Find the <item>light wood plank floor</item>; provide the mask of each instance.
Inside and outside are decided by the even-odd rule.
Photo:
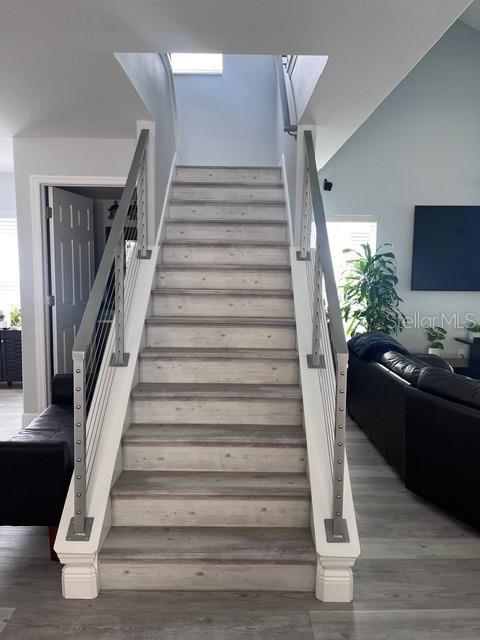
[[[8,439],[18,431],[21,427],[21,418],[23,410],[23,392],[21,386],[15,384],[9,387],[5,384],[0,384],[0,441]]]
[[[480,636],[480,538],[477,533],[408,492],[359,429],[352,423],[349,430],[349,457],[357,506],[363,554],[355,569],[355,602],[351,605],[320,604],[309,594],[238,593],[105,592],[95,601],[65,601],[60,595],[60,565],[49,561],[46,530],[42,528],[0,528],[0,632],[2,640],[222,640],[478,640]]]

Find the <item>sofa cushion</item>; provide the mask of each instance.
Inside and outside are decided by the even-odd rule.
[[[409,357],[395,351],[387,351],[378,358],[377,361],[396,374],[414,386],[417,386],[419,376],[423,369],[428,366],[425,362],[412,357]]]
[[[73,404],[73,374],[57,374],[53,376],[52,383],[52,404],[72,406]]]
[[[436,368],[426,368],[421,373],[418,380],[418,389],[449,400],[460,403],[467,406],[480,409],[480,381],[475,380],[447,371]]]
[[[74,447],[73,428],[73,413],[72,408],[60,405],[51,405],[44,411],[27,426],[10,439],[17,443],[45,443],[65,442],[68,446],[70,453],[71,463],[73,467],[73,451]]]
[[[348,343],[349,348],[359,359],[367,361],[376,359],[378,356],[388,351],[394,351],[406,355],[410,355],[409,351],[400,344],[396,339],[389,335],[378,331],[374,331],[361,334],[351,339]]]
[[[441,357],[437,355],[433,354],[423,354],[414,354],[414,358],[423,362],[432,367],[434,367],[448,371],[453,372],[453,368],[450,363],[449,363]]]

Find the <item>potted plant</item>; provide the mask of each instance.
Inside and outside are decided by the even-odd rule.
[[[442,351],[444,350],[444,343],[446,338],[447,332],[444,328],[440,327],[430,327],[425,329],[427,339],[428,349],[428,353],[440,356]]]
[[[468,338],[473,341],[474,340],[480,340],[480,323],[470,322],[466,324],[468,332],[467,333]]]
[[[397,294],[396,287],[398,280],[396,273],[396,259],[394,253],[387,248],[392,245],[386,244],[381,246],[373,253],[369,244],[363,244],[360,251],[346,249],[343,253],[350,253],[354,257],[347,261],[347,267],[341,286],[341,290],[343,295],[342,312],[346,327],[347,334],[352,337],[358,333],[370,331],[381,331],[388,334],[399,334],[402,330],[405,317],[399,308],[402,299]]]
[[[19,307],[18,306],[14,306],[11,310],[10,315],[10,324],[11,328],[20,329],[21,327],[21,311]]]

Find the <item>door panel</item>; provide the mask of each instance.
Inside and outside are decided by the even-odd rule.
[[[72,349],[76,334],[81,322],[94,279],[94,245],[93,200],[55,187],[49,187],[49,203],[52,209],[52,216],[50,220],[50,249],[52,293],[55,297],[55,303],[52,308],[53,365],[55,373],[72,373]]]

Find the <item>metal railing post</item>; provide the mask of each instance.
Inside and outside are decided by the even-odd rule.
[[[302,211],[301,228],[301,238],[300,251],[297,251],[296,258],[300,261],[309,261],[311,258],[310,246],[311,238],[312,216],[312,204],[310,184],[310,177],[309,170],[306,166],[305,170],[304,183]]]
[[[67,535],[67,540],[89,540],[93,519],[86,517],[86,475],[87,471],[86,462],[86,418],[87,414],[86,405],[87,400],[86,393],[85,352],[73,352],[73,377],[74,421],[74,515],[70,523]]]
[[[313,313],[312,350],[311,354],[307,355],[307,363],[309,368],[325,368],[325,360],[324,356],[321,352],[321,346],[320,342],[321,338],[321,313],[324,312],[322,296],[323,296],[322,288],[323,274],[320,252],[318,245],[317,246],[315,256],[314,285],[313,298]]]
[[[125,352],[124,346],[125,332],[124,293],[124,265],[125,245],[123,233],[117,244],[115,255],[114,268],[115,289],[114,304],[115,309],[114,316],[115,337],[114,348],[114,352],[111,358],[111,366],[118,367],[128,366],[129,354]]]
[[[137,240],[139,247],[137,254],[137,259],[150,259],[152,251],[147,249],[147,163],[147,154],[145,150],[142,160],[137,185]]]
[[[345,353],[337,356],[336,371],[335,425],[334,432],[334,438],[333,489],[333,514],[332,519],[325,520],[327,539],[328,542],[349,542],[347,522],[343,517],[343,507],[345,463],[345,435],[346,413],[346,392],[348,357]]]

